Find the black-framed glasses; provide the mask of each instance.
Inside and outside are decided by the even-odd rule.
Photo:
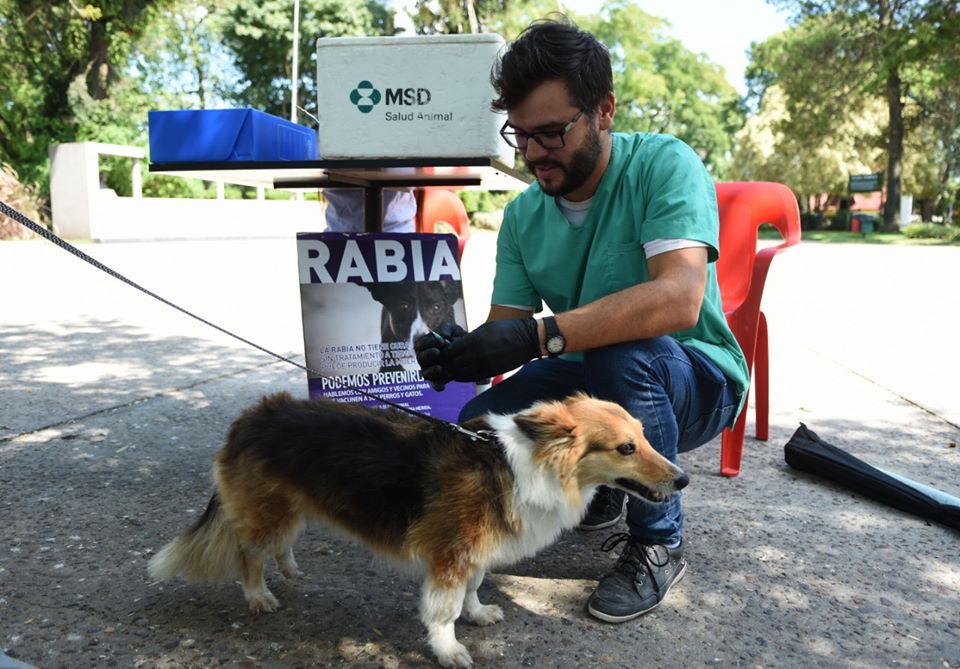
[[[514,128],[506,121],[500,129],[500,135],[509,145],[522,151],[526,150],[530,139],[532,139],[545,149],[557,149],[565,146],[564,137],[576,124],[580,118],[584,114],[584,110],[580,110],[564,127],[558,130],[540,131],[528,133]]]

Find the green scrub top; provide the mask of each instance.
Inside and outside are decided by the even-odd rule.
[[[499,234],[492,304],[540,310],[545,302],[555,314],[567,311],[650,279],[643,244],[658,239],[691,239],[708,245],[707,285],[697,325],[670,335],[704,354],[716,364],[741,394],[741,406],[750,380],[744,356],[725,320],[716,273],[719,227],[715,186],[698,156],[687,144],[669,135],[641,133],[632,134],[612,133],[612,153],[583,225],[573,226],[564,216],[553,197],[545,194],[536,182],[507,206]],[[569,354],[568,359],[583,359],[581,354]]]

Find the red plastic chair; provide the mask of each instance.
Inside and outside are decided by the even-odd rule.
[[[425,188],[417,191],[417,203],[416,228],[418,232],[435,233],[437,224],[443,223],[449,226],[458,238],[458,257],[462,260],[464,249],[470,235],[469,217],[462,202],[456,194],[449,190],[441,188]]]
[[[768,182],[731,182],[716,184],[719,213],[719,259],[717,263],[717,274],[726,319],[744,353],[752,378],[752,389],[755,394],[756,439],[764,441],[768,440],[769,398],[769,357],[767,323],[760,306],[766,276],[773,256],[800,241],[800,225],[797,201],[792,191],[783,184]],[[732,477],[739,474],[747,415],[746,405],[732,429],[725,429],[722,435],[721,458],[721,475]],[[783,243],[757,250],[757,232],[762,223],[774,225],[783,237]]]

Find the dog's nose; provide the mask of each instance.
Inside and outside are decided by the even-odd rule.
[[[675,480],[675,487],[677,490],[681,490],[686,487],[689,483],[689,476],[685,473],[680,473]]]

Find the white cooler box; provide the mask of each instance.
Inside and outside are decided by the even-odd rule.
[[[473,34],[402,37],[365,37],[321,38],[317,42],[318,82],[319,154],[322,159],[433,157],[494,157],[512,167],[515,152],[498,135],[506,116],[492,111],[489,106],[495,94],[489,80],[491,68],[504,40],[497,34]]]

